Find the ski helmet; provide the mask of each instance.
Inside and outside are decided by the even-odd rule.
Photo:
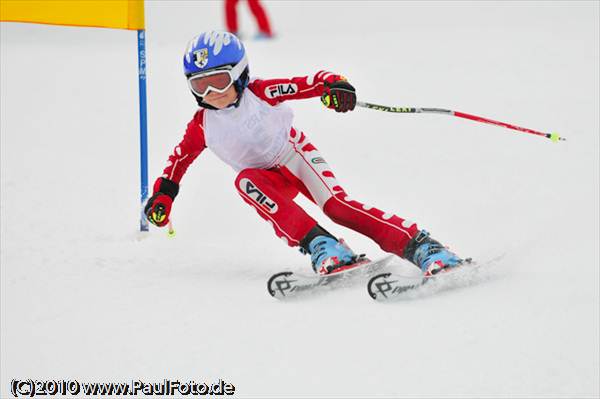
[[[185,76],[189,79],[194,76],[221,69],[230,71],[238,97],[233,106],[238,107],[243,91],[247,86],[249,82],[249,73],[248,62],[243,44],[234,34],[224,31],[209,31],[202,33],[195,37],[188,43],[184,56],[183,63]],[[192,92],[197,101],[199,106],[210,109],[215,109],[215,108],[203,102],[203,98]]]

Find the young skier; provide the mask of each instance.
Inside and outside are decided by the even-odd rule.
[[[271,223],[277,236],[293,247],[300,247],[302,252],[310,254],[313,271],[322,274],[327,274],[356,261],[357,256],[346,244],[325,230],[293,200],[300,192],[319,206],[325,214],[335,222],[371,238],[385,251],[407,259],[421,269],[425,275],[435,274],[445,268],[459,265],[464,261],[451,252],[414,223],[395,215],[361,203],[351,198],[339,184],[332,170],[304,132],[292,126],[293,111],[283,102],[288,100],[320,97],[326,107],[342,113],[353,110],[356,103],[355,89],[343,76],[322,70],[312,76],[296,77],[289,79],[250,79],[247,56],[243,44],[235,35],[227,32],[212,31],[200,34],[190,41],[184,55],[184,70],[189,86],[200,108],[189,123],[182,141],[175,148],[162,175],[154,183],[152,196],[144,208],[149,221],[159,227],[167,225],[173,201],[179,192],[179,183],[190,164],[207,147],[239,173],[235,181],[236,188],[242,199],[256,210],[261,217]]]

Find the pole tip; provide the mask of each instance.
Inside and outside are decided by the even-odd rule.
[[[167,228],[168,228],[167,233],[167,237],[170,238],[174,238],[176,234],[175,230],[174,229],[171,221],[169,221]]]
[[[554,142],[562,141],[566,141],[566,139],[561,137],[556,133],[551,133],[549,136],[550,140]]]

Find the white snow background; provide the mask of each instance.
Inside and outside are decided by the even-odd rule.
[[[276,239],[270,226],[240,199],[233,186],[234,172],[206,150],[188,170],[171,214],[178,236],[168,240],[165,231],[153,228],[146,240],[137,238],[139,210],[139,151],[136,34],[132,31],[1,23],[1,397],[8,397],[10,379],[78,379],[82,381],[160,381],[165,378],[211,382],[220,378],[234,384],[240,397],[599,397],[599,2],[264,2],[278,37],[272,41],[245,41],[253,77],[300,77],[325,68],[347,76],[361,100],[390,105],[450,108],[565,136],[569,140],[561,143],[497,127],[440,115],[398,115],[362,109],[343,115],[324,109],[317,98],[293,102],[295,125],[307,133],[353,198],[411,219],[460,254],[482,260],[504,255],[479,283],[393,304],[377,304],[368,297],[363,284],[285,304],[270,297],[265,286],[269,275],[283,269],[308,270],[310,260]],[[203,30],[224,28],[221,2],[147,1],[146,6],[147,35],[150,184],[158,176],[196,108],[182,73],[182,55],[188,40]],[[383,252],[366,238],[332,223],[303,198],[300,202],[331,231],[347,240],[355,250],[378,258]],[[240,3],[241,32],[251,39],[256,30],[245,3]],[[392,268],[406,267],[399,259]]]

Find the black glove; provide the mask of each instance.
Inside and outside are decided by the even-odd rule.
[[[356,103],[356,92],[353,86],[345,80],[339,80],[332,83],[324,82],[325,89],[321,99],[322,103],[328,108],[333,109],[337,112],[345,112],[354,110]]]
[[[169,221],[169,217],[173,201],[177,195],[179,190],[179,186],[176,182],[160,177],[162,178],[157,179],[154,185],[154,193],[147,202],[145,207],[144,212],[149,222],[159,227],[167,225]]]

